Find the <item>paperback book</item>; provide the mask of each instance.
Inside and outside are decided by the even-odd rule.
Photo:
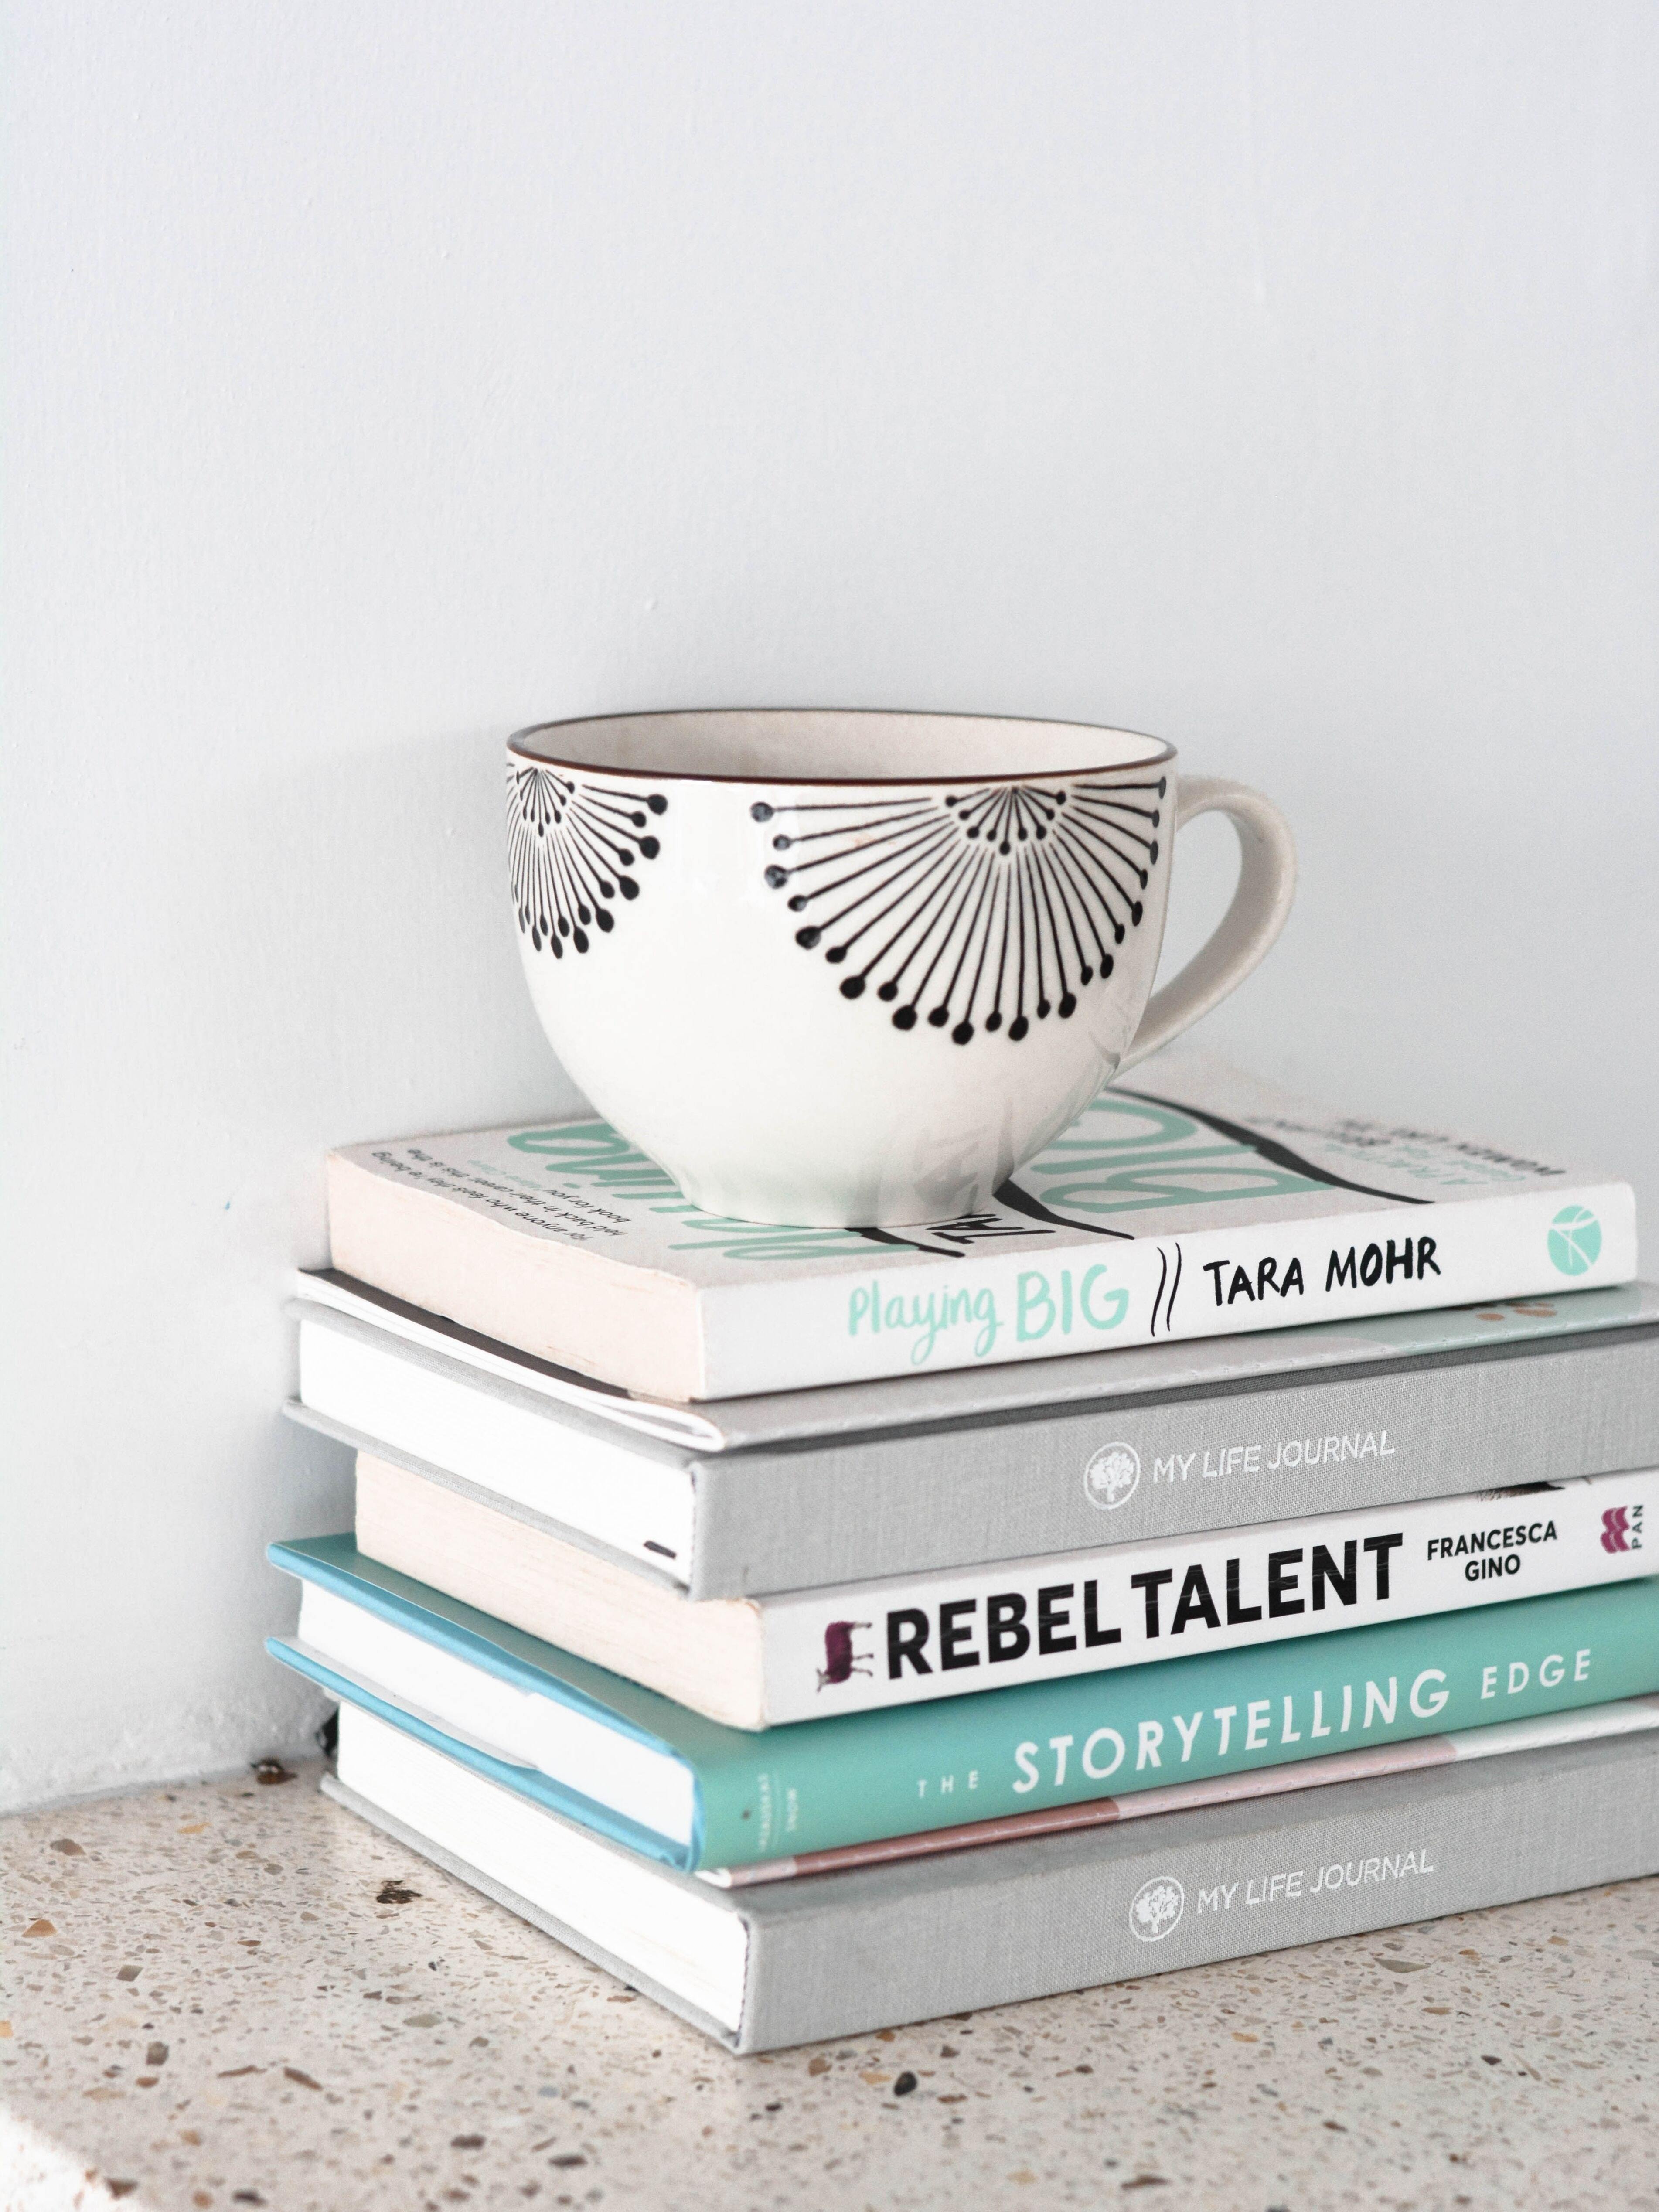
[[[349,1537],[273,1547],[272,1560],[305,1584],[297,1635],[267,1647],[344,1703],[364,1709],[524,1796],[683,1870],[731,1867],[1310,1758],[1336,1751],[1615,1701],[1659,1692],[1659,1583],[1651,1579],[1054,1681],[749,1734],[724,1727],[361,1557]]]
[[[1627,1282],[1637,1272],[1633,1201],[1629,1185],[1425,1129],[1365,1120],[1312,1106],[1196,1054],[1151,1061],[1130,1085],[1103,1090],[1074,1124],[971,1218],[907,1230],[781,1229],[703,1214],[650,1161],[598,1119],[349,1147],[330,1157],[328,1179],[332,1264],[343,1274],[539,1358],[666,1401],[699,1401],[1267,1329]]]
[[[359,1455],[357,1550],[583,1657],[628,1675],[714,1719],[750,1729],[1139,1664],[1199,1650],[1223,1650],[1638,1577],[1654,1571],[1647,1538],[1659,1512],[1659,1473],[1653,1470],[1249,1527],[754,1599],[696,1601],[367,1455]]]

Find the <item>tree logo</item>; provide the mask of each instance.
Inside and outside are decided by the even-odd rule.
[[[1130,1926],[1136,1937],[1147,1943],[1160,1941],[1175,1929],[1183,1915],[1185,1900],[1183,1887],[1177,1879],[1168,1875],[1151,1878],[1137,1892],[1129,1908]]]
[[[1601,1224],[1593,1212],[1583,1206],[1572,1206],[1563,1208],[1554,1218],[1548,1232],[1547,1245],[1552,1263],[1565,1276],[1577,1277],[1589,1271],[1601,1254],[1602,1240]]]
[[[1091,1457],[1084,1471],[1085,1490],[1091,1504],[1104,1510],[1115,1509],[1127,1501],[1137,1487],[1141,1470],[1139,1456],[1131,1445],[1119,1442],[1101,1446]]]

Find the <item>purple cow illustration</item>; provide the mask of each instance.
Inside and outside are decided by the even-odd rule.
[[[855,1652],[853,1639],[855,1631],[871,1627],[869,1621],[837,1621],[828,1623],[824,1633],[825,1666],[817,1672],[818,1690],[846,1683],[854,1673],[871,1674],[870,1655]]]

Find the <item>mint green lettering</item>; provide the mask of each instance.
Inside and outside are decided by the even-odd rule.
[[[1092,1328],[1103,1331],[1116,1328],[1123,1319],[1129,1303],[1127,1290],[1121,1286],[1114,1287],[1103,1294],[1100,1307],[1097,1310],[1093,1296],[1095,1285],[1108,1273],[1105,1266],[1097,1264],[1087,1270],[1081,1281],[1079,1301],[1084,1316]]]
[[[674,1242],[672,1249],[716,1250],[725,1257],[761,1262],[787,1262],[868,1250],[857,1231],[832,1228],[807,1229],[759,1224],[707,1213],[686,1201],[667,1175],[605,1122],[596,1121],[515,1133],[507,1139],[512,1150],[536,1159],[546,1173],[567,1184],[589,1185],[625,1201],[645,1202],[653,1212],[669,1217],[691,1233]],[[872,1326],[880,1327],[879,1306],[870,1313]]]
[[[912,1349],[910,1359],[912,1364],[923,1364],[935,1350],[939,1331],[945,1323],[947,1298],[930,1293],[924,1306],[919,1297],[911,1299],[912,1319],[909,1325],[924,1332]]]
[[[1024,1342],[1039,1340],[1047,1334],[1054,1323],[1056,1311],[1046,1277],[1036,1272],[1022,1272],[1018,1279],[1017,1340]],[[1030,1325],[1036,1312],[1042,1313],[1040,1325]]]
[[[1322,1188],[1310,1178],[1265,1162],[1242,1146],[1194,1148],[1157,1165],[1130,1169],[1119,1163],[1102,1163],[1091,1172],[1080,1171],[1083,1163],[1063,1163],[1068,1171],[1058,1176],[1027,1170],[1026,1177],[1044,1205],[1060,1212],[1096,1215],[1300,1194]]]
[[[1099,1094],[1071,1133],[1053,1143],[1022,1172],[1022,1182],[1046,1205],[1065,1214],[1100,1217],[1122,1212],[1205,1204],[1223,1198],[1271,1196],[1319,1190],[1317,1182],[1263,1157],[1253,1146],[1227,1138],[1181,1112],[1109,1091]]]
[[[640,1168],[654,1166],[610,1125],[598,1120],[590,1122],[566,1124],[545,1129],[520,1131],[508,1137],[512,1149],[547,1158],[561,1166],[577,1168],[607,1163]],[[653,1172],[665,1183],[670,1180],[659,1168]]]
[[[932,1358],[942,1332],[979,1324],[974,1344],[974,1356],[983,1358],[993,1350],[1000,1327],[994,1294],[988,1287],[972,1293],[965,1289],[908,1297],[891,1296],[883,1304],[878,1281],[853,1289],[848,1295],[848,1334],[856,1337],[867,1324],[872,1334],[884,1328],[911,1333],[914,1338],[909,1354],[910,1364],[921,1365]]]
[[[1059,1152],[1084,1150],[1124,1151],[1141,1146],[1176,1144],[1202,1134],[1200,1125],[1176,1109],[1109,1091],[1098,1092],[1085,1111],[1085,1116],[1100,1116],[1100,1120],[1084,1119],[1080,1126],[1086,1131],[1082,1137],[1064,1137],[1047,1148],[1042,1158]],[[1115,1126],[1121,1133],[1106,1133],[1109,1126]]]

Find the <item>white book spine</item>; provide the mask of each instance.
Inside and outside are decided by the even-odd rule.
[[[963,1257],[857,1275],[843,1271],[704,1288],[698,1295],[702,1396],[737,1396],[946,1368],[988,1364],[1191,1337],[1207,1337],[1627,1283],[1638,1269],[1633,1193],[1626,1183],[1569,1183],[1520,1194],[1362,1210],[1152,1238],[1101,1237],[1097,1246],[1017,1255],[969,1246]]]
[[[1659,1471],[1649,1470],[1522,1491],[1467,1496],[985,1566],[773,1599],[763,1605],[764,1708],[768,1725],[836,1716],[1455,1610],[1641,1577],[1659,1566],[1652,1548],[1659,1522]],[[1250,1713],[1239,1712],[1241,1732],[1258,1724]],[[1494,1698],[1516,1686],[1494,1681]]]

